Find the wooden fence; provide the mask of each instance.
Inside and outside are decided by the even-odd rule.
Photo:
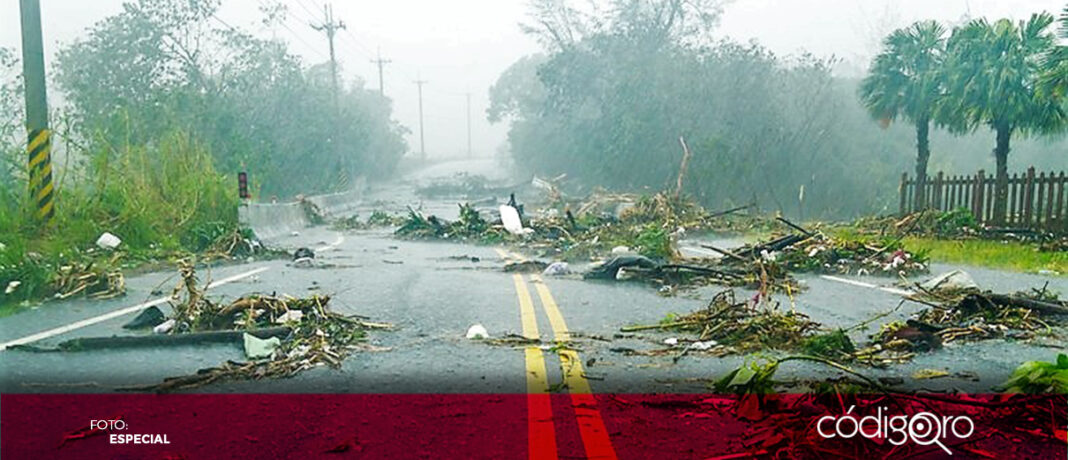
[[[1065,190],[1068,180],[1064,171],[1036,174],[1032,166],[1025,174],[1010,174],[1008,181],[1008,199],[1004,215],[995,215],[994,202],[996,181],[993,175],[988,176],[983,170],[972,176],[946,176],[941,172],[926,179],[921,196],[917,196],[918,181],[904,173],[901,179],[899,213],[903,215],[923,209],[946,211],[962,208],[969,209],[979,223],[997,226],[1063,232],[1068,232],[1068,198]]]

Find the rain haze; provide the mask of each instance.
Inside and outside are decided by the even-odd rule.
[[[487,91],[503,70],[521,56],[540,51],[537,43],[520,30],[519,24],[527,21],[527,1],[491,0],[463,0],[451,2],[416,0],[400,0],[384,2],[334,2],[334,17],[345,23],[346,29],[338,33],[335,44],[342,77],[348,80],[359,79],[368,88],[378,88],[378,67],[371,61],[380,57],[392,61],[384,66],[385,91],[394,102],[394,116],[411,131],[407,136],[410,151],[419,153],[417,79],[424,79],[424,117],[427,154],[432,157],[463,157],[467,153],[466,94],[471,93],[472,145],[474,156],[490,156],[503,147],[508,127],[504,124],[491,124],[486,121]],[[807,53],[842,58],[835,72],[853,77],[862,74],[884,34],[916,20],[933,19],[954,23],[977,17],[1005,17],[1022,19],[1036,11],[1058,12],[1062,6],[1058,1],[1042,0],[853,1],[847,0],[737,0],[726,2],[717,35],[744,42],[754,40],[780,55]],[[252,31],[260,36],[284,40],[308,65],[328,60],[326,36],[310,27],[323,22],[323,5],[311,0],[290,0],[283,2],[244,0],[224,0],[216,17],[225,23]],[[90,25],[121,10],[122,0],[96,0],[91,2],[71,1],[42,1],[46,53],[51,56],[59,46],[81,37]],[[285,7],[285,25],[264,26],[262,8],[279,3]],[[20,49],[18,27],[0,29],[0,46]],[[6,2],[0,6],[0,17],[17,18],[18,2]]]
[[[4,458],[129,458],[134,451],[111,440],[169,435],[174,446],[142,441],[135,452],[147,458],[299,458],[354,455],[364,458],[929,458],[959,450],[962,457],[1066,458],[1068,290],[1068,0],[332,0],[12,0],[0,2],[0,386]]]

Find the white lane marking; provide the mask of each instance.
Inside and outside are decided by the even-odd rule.
[[[316,248],[314,252],[321,252],[338,247],[338,246],[344,242],[344,238],[342,234],[338,234],[338,235],[334,242]]]
[[[820,275],[821,278],[829,280],[871,289],[875,289],[897,295],[904,296],[910,296],[914,294],[912,291],[904,290],[892,287],[884,287],[856,280],[854,280],[827,275]]]
[[[34,342],[54,336],[59,335],[141,310],[141,309],[162,304],[171,299],[167,296],[93,317],[41,332],[0,344],[0,352],[10,347]],[[262,267],[209,283],[206,289],[209,289],[227,284],[267,271],[271,267]]]

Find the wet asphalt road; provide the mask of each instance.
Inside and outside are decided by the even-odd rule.
[[[295,268],[286,260],[263,260],[199,269],[200,278],[216,280],[263,269],[258,273],[210,290],[211,296],[230,299],[252,292],[305,296],[311,293],[332,294],[331,307],[340,312],[363,315],[396,325],[393,331],[371,331],[367,350],[352,354],[339,369],[317,368],[288,379],[218,383],[195,390],[200,392],[419,393],[518,393],[527,391],[523,348],[492,345],[463,338],[469,326],[482,323],[493,337],[522,333],[519,299],[512,275],[501,271],[504,261],[495,247],[393,239],[388,229],[338,232],[319,226],[273,242],[284,248],[319,247],[317,268]],[[719,358],[692,353],[674,363],[671,356],[627,356],[612,349],[654,350],[673,334],[656,332],[616,335],[622,325],[655,323],[669,313],[686,313],[702,306],[720,289],[711,287],[666,298],[642,284],[582,281],[578,276],[543,279],[523,274],[522,281],[532,295],[540,335],[544,343],[548,382],[561,382],[560,358],[549,349],[554,331],[542,298],[535,294],[539,282],[548,288],[568,326],[593,392],[708,392],[708,383],[741,364],[747,357]],[[144,385],[244,357],[239,345],[192,346],[60,353],[38,353],[16,350],[0,351],[0,393],[49,392],[112,392],[127,386]],[[872,377],[901,377],[908,388],[985,392],[1003,381],[1021,361],[1053,358],[1064,342],[1058,337],[1040,345],[1000,340],[950,345],[934,353],[921,354],[909,364],[883,369],[858,369]],[[175,273],[163,272],[130,277],[124,299],[54,302],[0,320],[0,343],[9,341],[161,297],[176,284]],[[829,326],[848,327],[895,307],[901,298],[891,293],[807,275],[801,279],[808,288],[796,298],[796,309]],[[1011,291],[1048,284],[1050,289],[1068,294],[1067,277],[1019,274],[965,267],[980,285],[994,290]],[[403,184],[370,195],[361,208],[399,212],[412,203],[439,214],[455,213],[455,200],[418,201]],[[43,339],[33,344],[47,348],[70,338],[131,334],[120,327],[136,314],[131,313]],[[821,366],[793,362],[779,370],[779,379],[832,377],[839,374]],[[438,166],[411,176],[416,181],[450,174],[459,169],[493,170],[491,161]],[[956,377],[919,381],[910,379],[915,369],[945,369]],[[908,304],[879,322],[905,318],[921,306]],[[861,344],[873,330],[854,332],[853,339]],[[864,282],[887,286],[891,280],[871,277]],[[935,264],[932,274],[957,268]]]

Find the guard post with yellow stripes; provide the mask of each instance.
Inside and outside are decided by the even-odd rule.
[[[51,130],[47,129],[31,129],[29,133],[28,148],[28,162],[29,190],[34,208],[34,215],[40,222],[49,223],[54,215],[54,189],[51,159]]]
[[[49,129],[41,20],[39,0],[20,0],[20,10],[22,33],[23,69],[26,107],[26,124],[28,132],[27,150],[28,154],[28,180],[31,202],[34,207],[34,215],[40,223],[49,224],[55,215],[54,192],[51,156],[51,130]]]

